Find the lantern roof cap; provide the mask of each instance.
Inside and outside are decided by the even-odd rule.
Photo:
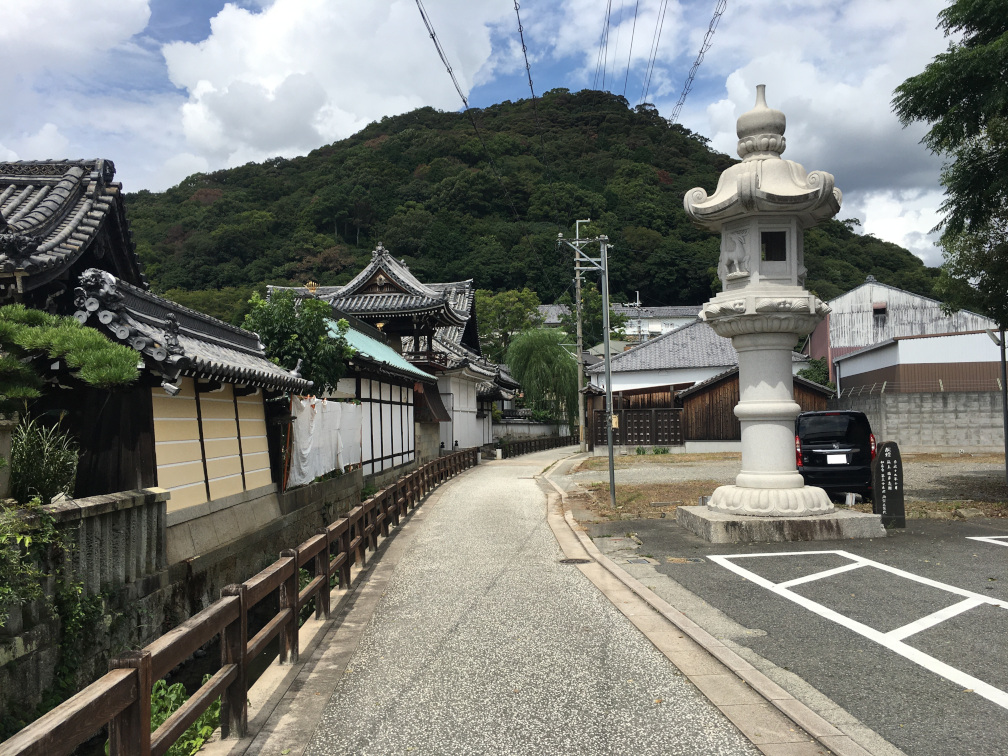
[[[834,185],[834,175],[823,171],[807,172],[800,163],[780,158],[785,146],[784,133],[786,122],[783,112],[766,106],[765,85],[757,86],[757,98],[754,108],[740,116],[737,122],[738,152],[743,159],[723,172],[712,196],[702,186],[690,190],[684,197],[684,208],[694,222],[713,231],[719,231],[724,224],[755,216],[795,217],[807,228],[835,215],[840,209],[843,194]]]

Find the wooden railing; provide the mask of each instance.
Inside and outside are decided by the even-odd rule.
[[[351,562],[364,566],[368,551],[375,552],[379,535],[387,536],[390,528],[421,502],[424,495],[443,482],[477,463],[477,449],[466,449],[435,459],[380,491],[294,549],[284,550],[278,560],[244,583],[226,586],[220,599],[141,650],[115,659],[108,673],[1,744],[0,756],[57,756],[67,754],[108,724],[110,756],[162,756],[217,698],[221,698],[220,728],[223,738],[247,735],[247,678],[249,663],[264,651],[272,639],[279,637],[278,663],[294,664],[299,657],[299,615],[311,603],[317,619],[329,618],[331,585],[349,586]],[[150,730],[152,684],[219,635],[221,652],[221,668],[154,732]],[[277,590],[280,608],[250,640],[248,636],[248,613]],[[298,589],[302,569],[310,574],[306,586]]]
[[[575,441],[569,436],[551,436],[524,440],[501,441],[502,458],[508,458],[523,454],[571,445]]]

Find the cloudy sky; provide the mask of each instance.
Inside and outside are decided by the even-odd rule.
[[[444,110],[459,110],[462,102],[425,28],[417,0],[7,0],[0,0],[0,98],[0,160],[103,157],[113,160],[125,190],[163,190],[189,175],[280,155],[292,157],[351,134],[378,118],[427,105]],[[928,231],[938,222],[940,161],[918,144],[924,127],[901,128],[890,109],[893,88],[919,71],[948,44],[934,25],[945,0],[729,0],[678,120],[711,140],[714,148],[735,156],[735,119],[753,105],[756,84],[766,83],[768,103],[787,115],[788,158],[833,173],[845,196],[841,217],[859,217],[866,232],[905,245],[930,264],[941,262]],[[710,24],[718,0],[524,0],[520,12],[535,95],[553,88],[604,88],[625,96],[632,106],[646,100],[670,117]],[[423,7],[470,106],[531,97],[513,0],[425,0]]]

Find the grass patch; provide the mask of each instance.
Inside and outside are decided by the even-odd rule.
[[[721,453],[694,453],[690,454],[682,453],[650,455],[614,455],[614,469],[624,469],[644,465],[664,465],[669,466],[684,463],[697,463],[728,460],[741,461],[741,453],[725,452]],[[608,456],[592,456],[582,461],[572,472],[600,471],[608,469]]]
[[[587,488],[589,498],[583,503],[593,514],[608,520],[639,519],[650,519],[673,516],[677,507],[697,504],[700,496],[711,494],[720,483],[714,480],[690,480],[671,483],[621,484],[616,486],[616,509],[610,506],[608,483],[590,483]]]

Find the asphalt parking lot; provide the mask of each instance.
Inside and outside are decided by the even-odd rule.
[[[1008,521],[999,517],[962,520],[910,520],[907,528],[882,539],[794,543],[714,546],[683,530],[671,518],[591,523],[587,529],[597,544],[649,587],[667,578],[671,590],[680,586],[698,599],[678,607],[707,629],[748,649],[807,684],[907,754],[1005,754],[1008,747]]]

